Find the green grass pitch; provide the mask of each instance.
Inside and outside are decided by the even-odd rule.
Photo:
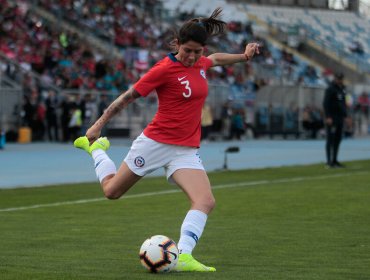
[[[321,165],[300,166],[210,173],[210,179],[214,188],[217,206],[209,218],[206,229],[193,254],[198,260],[218,268],[216,273],[185,273],[151,274],[142,268],[138,256],[140,246],[147,237],[157,234],[163,234],[178,240],[180,226],[189,206],[186,196],[175,187],[168,184],[164,178],[146,178],[141,181],[121,199],[113,201],[105,200],[97,183],[4,190],[0,190],[0,279],[191,279],[323,279],[327,280],[370,279],[370,160],[347,162],[345,169],[326,169]]]

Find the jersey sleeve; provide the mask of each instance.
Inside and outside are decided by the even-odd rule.
[[[207,70],[212,67],[213,67],[213,63],[212,60],[207,57],[203,56],[204,63],[205,69],[206,70]]]
[[[133,87],[141,96],[145,97],[154,90],[161,85],[167,80],[164,76],[165,73],[163,65],[164,64],[158,63],[155,65],[145,74],[135,83]]]

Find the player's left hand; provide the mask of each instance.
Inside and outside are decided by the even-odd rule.
[[[259,49],[260,45],[257,43],[250,43],[246,46],[244,54],[249,61],[255,54],[259,54],[260,53]]]

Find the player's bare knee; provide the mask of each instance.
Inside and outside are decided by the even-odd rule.
[[[109,189],[103,189],[104,195],[107,199],[112,200],[119,199],[122,195],[121,193],[116,190],[114,190],[107,188]]]
[[[103,181],[102,186],[103,191],[104,195],[107,199],[114,200],[119,198],[122,196],[122,192],[113,184],[112,183],[111,181],[107,180],[108,181]]]
[[[210,213],[214,208],[215,208],[216,204],[215,198],[212,196],[207,199],[207,203],[206,204],[209,210]]]
[[[208,214],[209,213],[214,209],[216,203],[215,202],[215,198],[212,196],[208,196],[210,197],[205,197],[194,203],[194,208],[201,210],[206,213]]]

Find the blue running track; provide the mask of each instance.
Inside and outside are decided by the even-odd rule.
[[[7,188],[41,186],[68,183],[93,182],[97,181],[93,166],[93,161],[85,152],[75,149],[71,144],[49,143],[15,144],[9,143],[4,150],[0,150],[0,188]],[[227,142],[212,142],[201,145],[200,154],[207,171],[214,171],[223,167],[224,159],[224,151],[227,147],[234,146],[240,147],[240,153],[228,154],[228,168],[232,170],[243,169],[250,169],[281,166],[304,165],[325,162],[324,140],[319,140],[251,140]],[[346,139],[342,142],[338,159],[342,162],[360,159],[370,159],[370,141],[367,137],[359,139]],[[129,149],[131,141],[124,139],[113,139],[108,153],[118,168]],[[158,170],[151,175],[155,176],[164,175],[163,170]]]

